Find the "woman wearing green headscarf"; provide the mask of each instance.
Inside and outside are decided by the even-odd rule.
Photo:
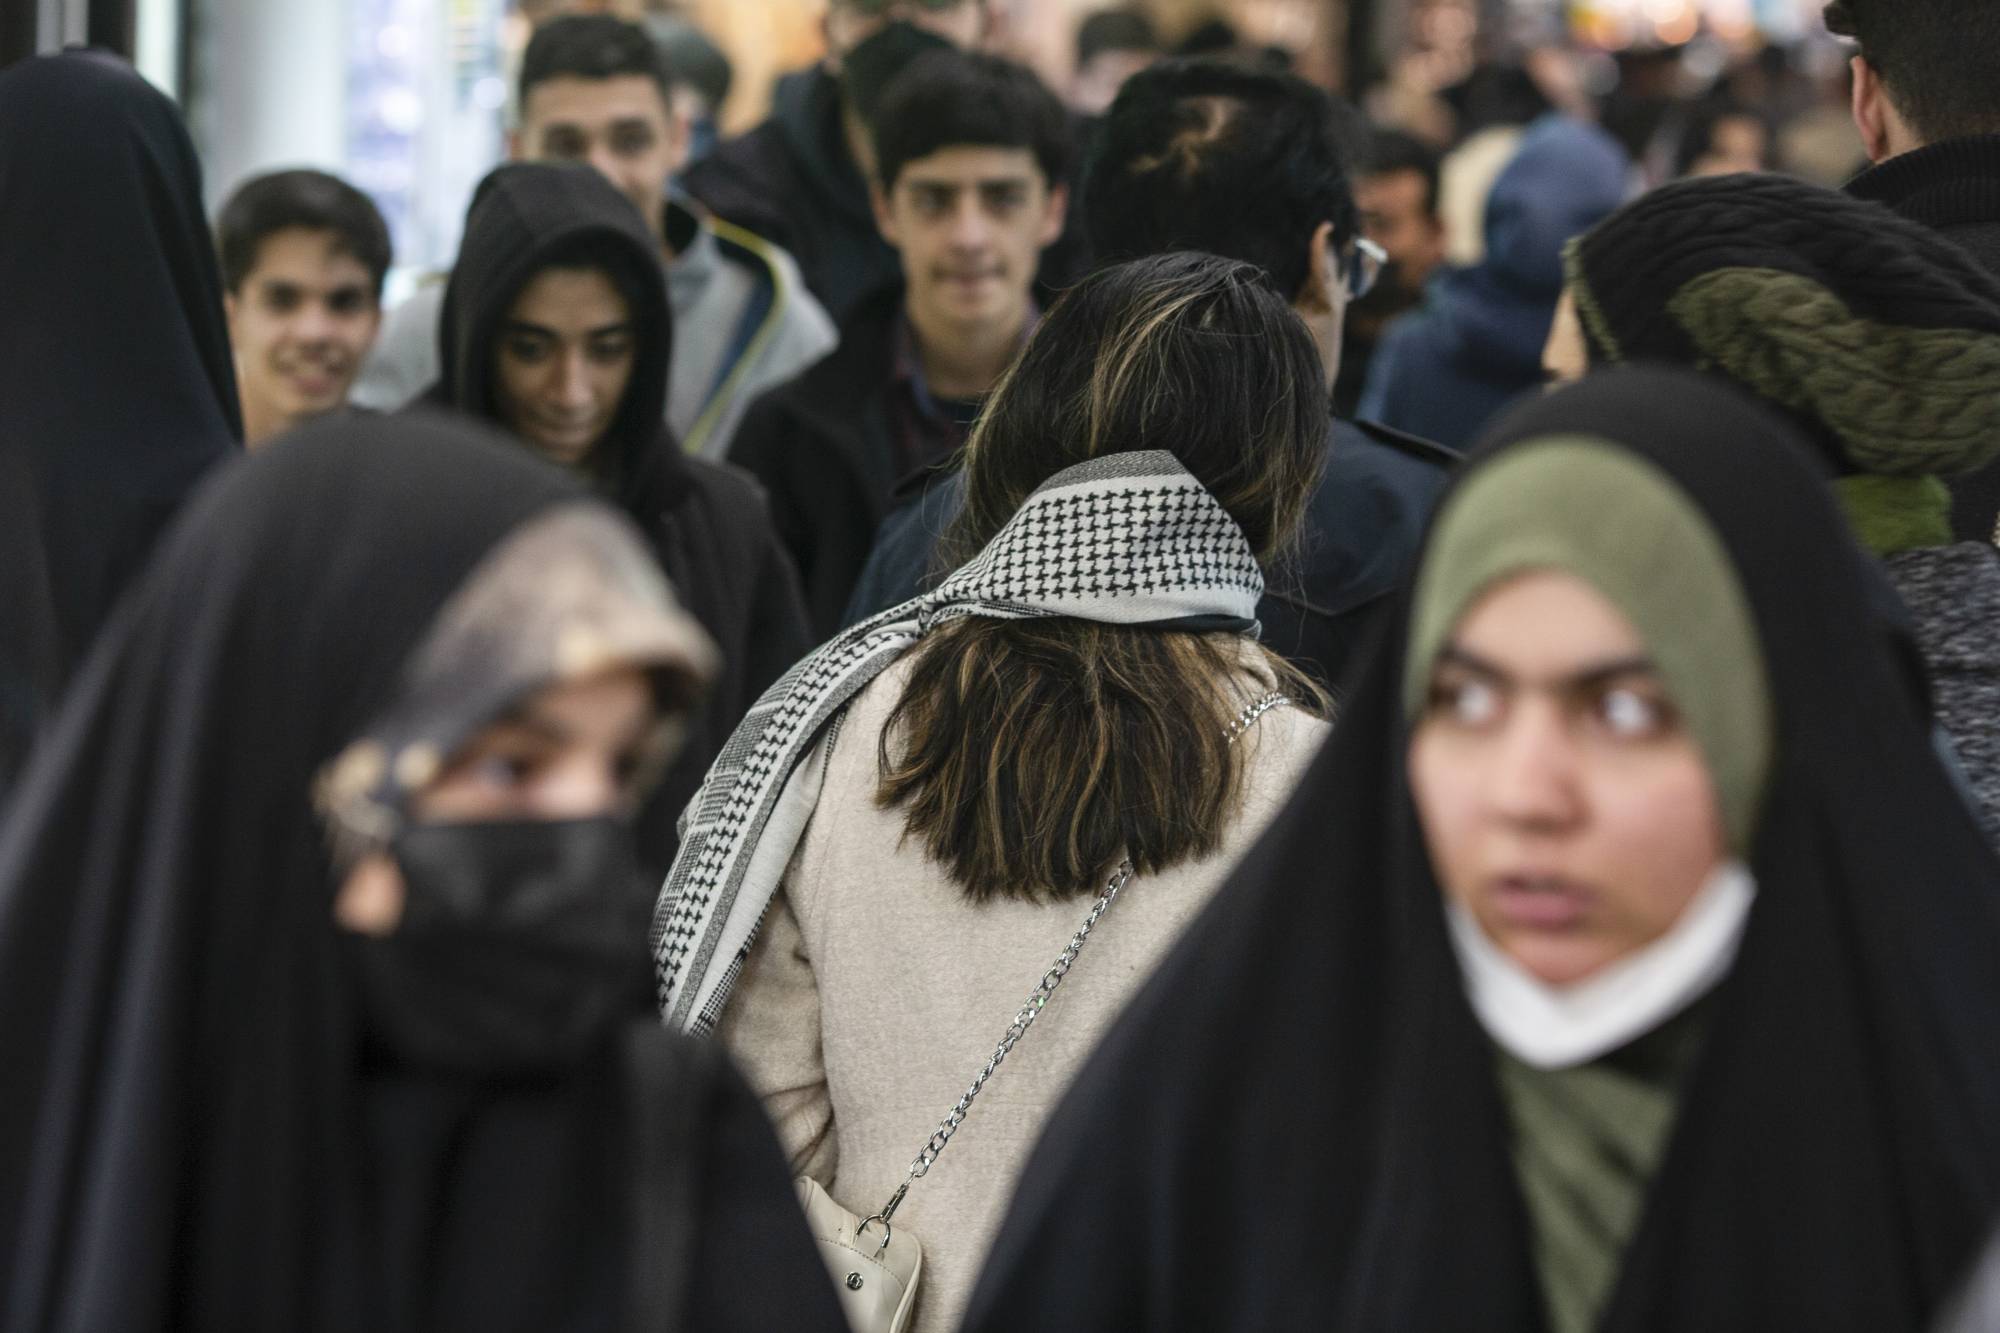
[[[1991,540],[1955,543],[1953,482],[2000,459],[2000,284],[1954,243],[1877,205],[1779,176],[1736,176],[1669,185],[1629,205],[1568,247],[1566,295],[1544,361],[1558,379],[1629,361],[1682,365],[1722,375],[1788,415],[1815,443],[1855,533],[1877,555],[1909,608],[1934,690],[1936,715],[1963,765],[1991,839],[2000,845],[2000,554]]]
[[[1353,681],[1335,734],[1274,824],[1079,1076],[1019,1184],[966,1328],[1494,1330],[1581,1333],[1926,1330],[2000,1211],[2000,971],[2000,865],[1934,754],[1922,701],[1870,599],[1874,574],[1784,423],[1717,382],[1677,372],[1621,369],[1528,405],[1506,418],[1447,493],[1382,653]]]

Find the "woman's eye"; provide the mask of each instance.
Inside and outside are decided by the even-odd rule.
[[[602,365],[610,365],[622,362],[632,355],[632,345],[628,340],[621,340],[593,343],[590,348],[590,355],[595,362]]]
[[[1667,729],[1671,722],[1671,711],[1665,703],[1635,688],[1615,687],[1602,693],[1596,703],[1597,718],[1609,734],[1622,739],[1641,739],[1658,735]]]
[[[493,754],[477,760],[472,767],[471,776],[482,785],[495,789],[510,790],[526,783],[533,777],[537,766],[532,758],[523,755]]]
[[[509,340],[505,345],[506,354],[514,360],[524,363],[535,363],[541,361],[547,353],[549,347],[541,340]]]
[[[1479,727],[1497,720],[1501,710],[1500,692],[1489,683],[1473,680],[1440,682],[1432,691],[1432,712],[1460,726]]]

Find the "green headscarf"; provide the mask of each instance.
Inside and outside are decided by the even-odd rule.
[[[1534,570],[1558,570],[1582,579],[1610,601],[1636,628],[1707,763],[1733,851],[1747,856],[1772,759],[1774,723],[1762,653],[1749,605],[1724,547],[1704,516],[1664,472],[1607,440],[1565,436],[1526,443],[1479,468],[1447,500],[1430,537],[1416,589],[1404,683],[1405,712],[1413,721],[1421,715],[1438,654],[1475,599],[1505,578]]]

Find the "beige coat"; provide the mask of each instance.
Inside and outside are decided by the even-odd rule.
[[[734,992],[721,1032],[773,1119],[795,1170],[818,1179],[836,1200],[862,1216],[876,1211],[902,1181],[914,1156],[993,1051],[1011,1019],[1088,913],[1092,901],[970,903],[921,847],[902,842],[902,816],[876,807],[878,737],[909,673],[907,657],[858,695],[831,749],[822,797]],[[921,1241],[925,1254],[914,1333],[942,1333],[957,1326],[1025,1159],[1052,1107],[1110,1023],[1277,811],[1329,728],[1298,708],[1278,708],[1264,716],[1238,743],[1246,762],[1245,805],[1214,857],[1130,882],[1096,927],[1070,975],[1031,1031],[992,1079],[932,1172],[913,1186],[895,1221]],[[1262,692],[1245,678],[1244,702]]]

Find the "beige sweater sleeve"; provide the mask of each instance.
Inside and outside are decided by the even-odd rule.
[[[833,1110],[822,1053],[820,997],[806,943],[787,888],[780,889],[753,945],[720,1026],[720,1035],[771,1119],[794,1170],[830,1187],[838,1166],[838,1140],[833,1130]]]

